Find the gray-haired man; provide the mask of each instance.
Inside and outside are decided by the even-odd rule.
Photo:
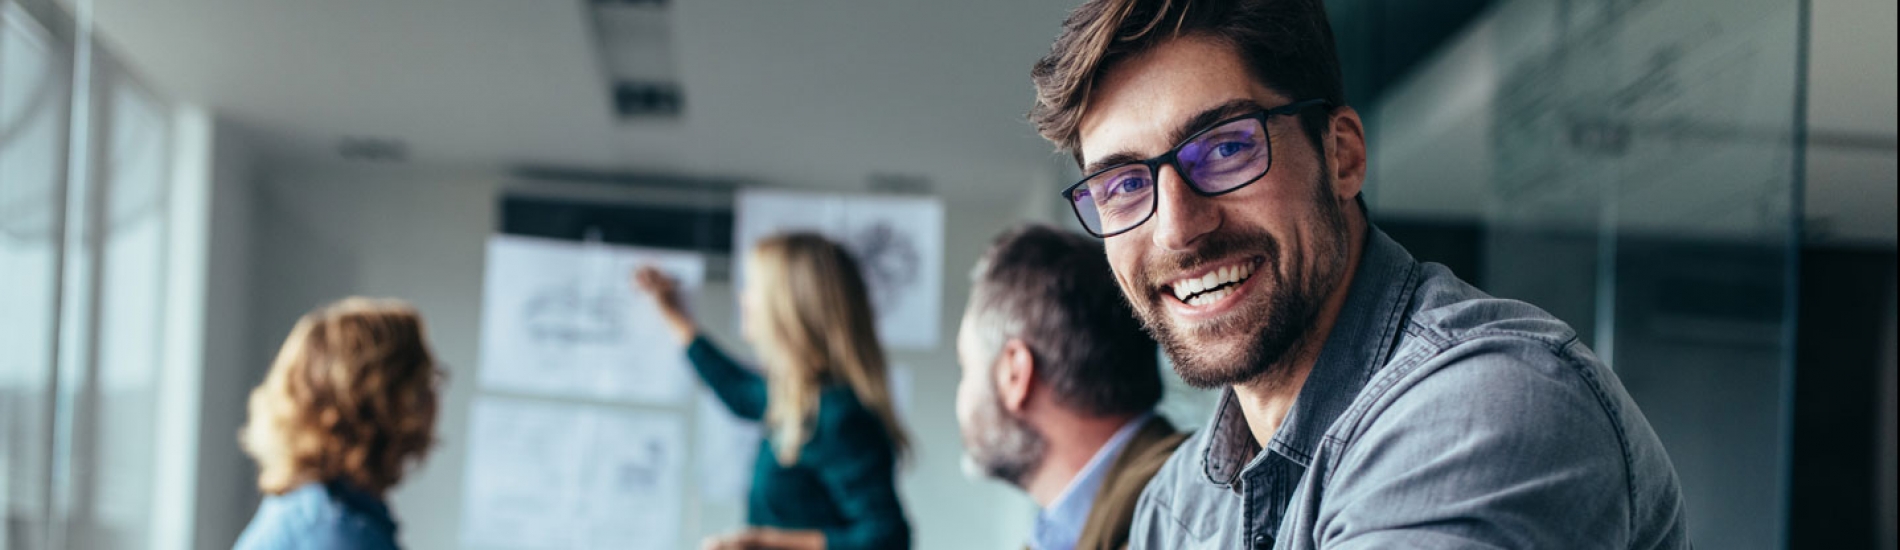
[[[1045,226],[1031,225],[1010,230],[999,237],[974,270],[972,293],[957,340],[963,375],[956,399],[966,450],[966,464],[974,473],[1000,479],[1023,489],[1042,507],[1028,545],[1038,550],[1111,549],[1124,547],[1136,502],[1144,486],[1185,437],[1152,412],[1162,393],[1156,343],[1143,332],[1118,291],[1099,242]]]

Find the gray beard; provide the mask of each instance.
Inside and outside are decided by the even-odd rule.
[[[1041,463],[1046,452],[1047,440],[1025,421],[1009,414],[992,391],[984,409],[978,413],[977,423],[981,425],[976,443],[966,450],[961,465],[965,475],[969,477],[984,477],[998,479],[1019,487],[1024,487],[1028,477]]]

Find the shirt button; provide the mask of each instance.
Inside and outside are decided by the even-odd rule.
[[[1271,547],[1271,541],[1266,535],[1256,535],[1253,537],[1252,544],[1253,548],[1258,549],[1266,549]]]

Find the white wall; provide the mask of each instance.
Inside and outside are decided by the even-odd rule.
[[[257,503],[253,467],[236,446],[235,439],[254,365],[250,352],[250,326],[253,165],[243,134],[201,108],[186,105],[173,111],[170,217],[174,221],[168,234],[163,363],[152,460],[154,472],[151,549],[229,549]]]
[[[276,168],[269,171],[256,195],[255,284],[251,312],[253,358],[247,384],[261,378],[268,356],[298,316],[313,306],[350,294],[398,297],[412,301],[426,317],[432,343],[450,373],[444,413],[439,422],[441,445],[424,466],[394,491],[391,501],[406,547],[425,550],[455,547],[458,539],[467,409],[476,388],[484,243],[495,223],[498,192],[512,187],[501,178],[481,172],[415,168]],[[967,270],[998,230],[1027,216],[1058,222],[1050,201],[1001,196],[983,203],[948,203],[942,345],[934,352],[893,352],[893,360],[916,369],[915,394],[908,419],[916,441],[917,459],[902,473],[901,490],[920,549],[1017,547],[1024,541],[1035,510],[1026,498],[999,483],[966,481],[959,469],[960,448],[953,411],[957,371],[952,343],[967,291]],[[716,339],[729,346],[739,346],[729,285],[709,285],[697,308]],[[705,506],[687,533],[703,535],[739,527],[742,515],[736,506]],[[1054,175],[1031,175],[1024,188],[1042,192]],[[696,547],[699,536],[689,536],[681,547]]]
[[[215,126],[214,183],[211,207],[211,235],[204,324],[206,346],[202,387],[201,449],[236,449],[236,434],[242,423],[249,390],[258,381],[249,375],[257,363],[250,347],[256,334],[249,313],[254,290],[268,290],[253,283],[255,232],[262,223],[253,208],[258,175],[244,132],[221,119]],[[242,454],[205,452],[199,458],[197,537],[195,547],[201,550],[229,549],[256,505],[255,468]]]

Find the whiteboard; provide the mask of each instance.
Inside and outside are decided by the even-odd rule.
[[[678,279],[682,296],[692,296],[703,283],[706,263],[698,254],[497,234],[488,241],[482,321],[480,385],[487,390],[561,397],[668,404],[682,404],[689,398],[693,381],[680,344],[673,339],[652,300],[632,289],[629,278],[636,267],[650,264]]]

